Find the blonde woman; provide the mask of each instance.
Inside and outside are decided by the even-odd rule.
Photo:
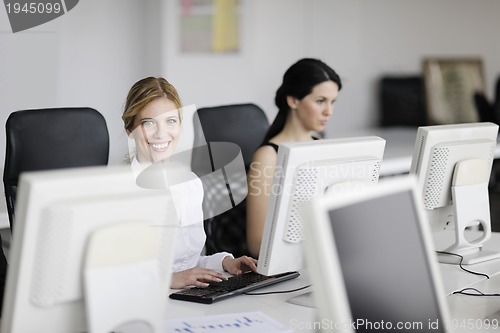
[[[147,77],[135,83],[128,93],[122,118],[126,132],[135,141],[136,153],[131,159],[131,165],[136,173],[143,170],[153,163],[167,160],[174,153],[181,134],[182,108],[179,96],[174,86],[163,78]],[[256,271],[256,259],[244,256],[236,259],[229,253],[223,252],[208,256],[201,255],[205,242],[206,236],[204,231],[202,206],[203,194],[203,188],[200,179],[196,179],[183,183],[180,189],[172,193],[180,218],[181,226],[178,231],[173,268],[171,287],[177,289],[189,286],[206,287],[209,283],[222,281],[226,277],[221,273],[225,271],[237,275],[249,270]]]

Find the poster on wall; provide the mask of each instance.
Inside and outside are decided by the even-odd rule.
[[[485,93],[485,81],[483,69],[483,61],[479,58],[428,58],[423,60],[424,79],[427,103],[428,117],[428,122],[432,125],[476,122],[480,120],[478,112],[474,102],[474,93]]]
[[[177,0],[180,7],[180,52],[186,54],[213,54],[236,53],[240,52],[240,0]]]

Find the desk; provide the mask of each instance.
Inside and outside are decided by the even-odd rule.
[[[446,295],[450,295],[455,291],[472,286],[485,280],[488,281],[485,277],[471,274],[460,269],[458,265],[446,264],[439,264],[441,275],[444,282],[443,286]],[[474,265],[466,265],[465,267],[473,271],[483,273],[491,276],[500,273],[500,259],[476,264]],[[445,248],[454,243],[454,230],[451,230],[433,234],[434,241],[436,249],[440,250]],[[489,250],[500,251],[500,233],[496,232],[492,234],[492,238],[486,243],[484,248]],[[479,235],[481,232],[473,232]],[[500,288],[498,290],[500,293]]]
[[[387,176],[408,173],[410,170],[417,131],[417,128],[407,127],[389,127],[385,128],[375,128],[336,133],[328,138],[338,138],[364,136],[378,136],[386,140],[386,145],[383,159],[379,172],[380,176]],[[500,158],[500,143],[497,144],[494,155],[496,159]]]
[[[209,305],[169,300],[166,310],[165,318],[170,319],[196,316],[257,311],[261,311],[285,325],[293,328],[295,332],[315,332],[311,328],[317,318],[315,309],[291,304],[286,301],[311,289],[296,292],[284,294],[275,294],[260,296],[251,296],[243,295]],[[484,277],[470,274],[462,271],[458,265],[440,264],[439,265],[445,288],[446,299],[449,306],[450,319],[459,321],[471,319],[482,319],[491,314],[500,311],[500,297],[476,297],[461,295],[452,295],[452,292],[467,287],[473,286],[484,292],[500,293],[500,260],[494,260],[467,267],[472,270],[485,273],[490,275],[489,281]],[[259,290],[264,291],[291,290],[309,284],[307,270],[303,270],[299,278]],[[494,233],[492,238],[485,247],[489,249],[500,251],[500,233]],[[434,238],[437,243],[448,240],[452,235],[441,235]],[[474,330],[462,330],[466,332],[478,331]]]
[[[477,289],[484,293],[500,293],[500,259],[497,259],[473,265],[466,266],[467,269],[489,275],[489,280],[485,277],[470,274],[461,270],[458,265],[439,264],[441,275],[443,280],[452,324],[462,324],[453,332],[473,332],[480,331],[480,325],[484,323],[483,319],[492,316],[497,319],[497,324],[500,324],[500,297],[478,297],[456,294],[452,294],[452,292],[468,287],[472,287]],[[484,245],[485,249],[500,251],[500,233],[494,232],[492,238]],[[436,244],[440,243],[445,239],[452,237],[448,234],[437,234],[434,238]],[[470,324],[473,328],[467,327]],[[485,331],[494,331],[491,329]]]
[[[391,127],[387,128],[375,128],[336,133],[332,138],[356,137],[361,136],[378,136],[386,140],[386,143],[383,160],[381,164],[379,172],[380,176],[387,176],[408,173],[411,166],[413,151],[417,132],[417,128],[405,127]]]
[[[447,301],[450,314],[450,318],[452,325],[458,325],[457,329],[453,332],[475,332],[483,330],[488,332],[497,331],[492,329],[486,330],[484,326],[486,322],[484,318],[496,319],[496,324],[500,324],[500,297],[476,297],[456,294],[447,297]],[[500,293],[500,274],[491,275],[489,280],[484,280],[478,283],[473,286],[484,293]]]
[[[307,289],[290,293],[255,296],[247,295],[241,295],[212,304],[208,305],[168,299],[165,318],[172,319],[186,317],[210,315],[228,313],[234,313],[260,311],[280,322],[288,327],[297,328],[295,332],[312,332],[305,327],[301,327],[314,321],[316,309],[295,305],[287,302],[288,299],[312,290],[308,287]],[[285,290],[290,290],[305,286],[309,284],[309,279],[307,275],[307,271],[303,271],[299,277],[276,285],[260,289],[254,292],[259,292]]]

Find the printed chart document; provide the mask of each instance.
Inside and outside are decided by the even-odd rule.
[[[253,333],[257,332],[276,333],[291,333],[293,330],[261,312],[257,311],[256,312],[236,313],[184,318],[169,320],[165,320],[165,332],[201,333],[215,332],[230,333]]]

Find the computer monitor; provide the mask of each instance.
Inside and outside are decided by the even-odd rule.
[[[491,123],[465,123],[459,124],[428,126],[418,127],[410,173],[416,175],[418,179],[418,186],[432,231],[436,233],[447,229],[454,230],[454,243],[436,250],[457,254],[463,256],[462,264],[471,264],[500,257],[500,253],[487,251],[482,249],[483,245],[491,236],[491,228],[488,189],[488,185],[497,142],[498,125]],[[471,226],[481,225],[482,235],[476,239],[468,239],[466,229]],[[443,254],[438,257],[441,262],[456,263],[461,262],[457,257]]]
[[[416,179],[409,175],[379,180],[378,185],[355,192],[346,192],[315,199],[303,207],[306,219],[304,247],[319,319],[326,331],[363,332],[393,331],[404,332],[445,332],[449,316],[441,279],[435,256],[429,227],[416,186]]]
[[[303,238],[302,221],[299,211],[299,207],[302,203],[331,191],[342,191],[343,189],[364,187],[365,184],[372,184],[377,182],[379,177],[379,171],[385,147],[385,140],[379,137],[372,136],[337,139],[331,139],[283,144],[279,146],[276,166],[259,255],[258,266],[258,272],[265,275],[270,275],[299,270],[305,267],[301,242]]]
[[[166,191],[142,189],[136,185],[130,166],[92,167],[22,173],[19,184],[16,207],[17,219],[12,241],[2,317],[2,332],[51,332],[56,333],[99,331],[108,324],[119,325],[154,317],[147,325],[155,324],[159,331],[169,285],[173,255],[173,246],[177,223],[170,197]]]

